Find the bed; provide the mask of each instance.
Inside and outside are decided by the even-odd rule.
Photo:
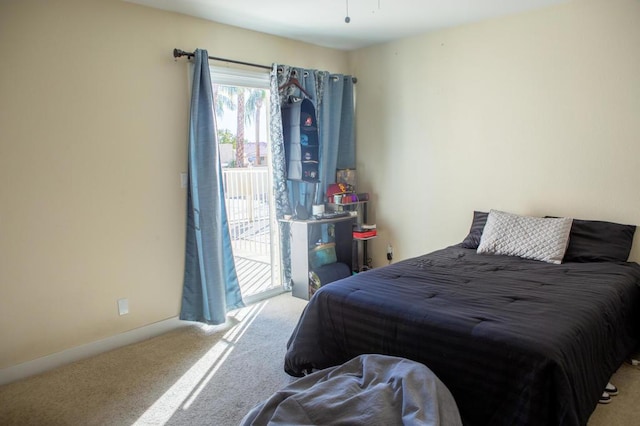
[[[604,222],[572,220],[561,264],[504,254],[480,252],[492,212],[476,212],[469,236],[460,244],[343,279],[320,288],[308,303],[287,345],[284,371],[293,376],[301,376],[311,371],[339,365],[361,354],[374,353],[407,358],[427,365],[447,387],[454,397],[465,425],[585,425],[612,374],[637,347],[640,322],[640,266],[627,260],[635,227]]]

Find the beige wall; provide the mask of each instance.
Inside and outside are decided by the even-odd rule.
[[[459,242],[467,232],[473,210],[495,208],[526,214],[553,214],[640,224],[640,119],[640,3],[636,0],[575,0],[556,7],[411,38],[347,54],[113,0],[7,1],[0,3],[0,195],[0,369],[175,316],[179,311],[183,266],[185,191],[179,187],[179,173],[186,170],[187,65],[170,57],[172,48],[207,48],[211,54],[265,64],[276,62],[357,74],[358,189],[372,192],[371,218],[377,222],[382,237],[372,241],[374,263],[382,265],[387,242],[393,242],[397,260]],[[129,297],[131,314],[117,316],[116,299]],[[639,260],[638,236],[632,257]]]
[[[188,108],[186,59],[175,62],[171,55],[173,47],[189,50],[205,47],[213,55],[266,64],[277,62],[347,73],[347,54],[114,0],[8,1],[0,2],[0,50],[3,56],[0,72],[0,369],[175,316],[179,313],[184,258],[185,190],[180,188],[179,172],[186,171],[186,143]],[[117,298],[129,298],[130,315],[117,315]]]
[[[501,209],[522,214],[571,216],[586,219],[600,219],[640,225],[640,15],[639,0],[575,0],[562,5],[520,15],[437,32],[356,51],[351,54],[352,73],[358,76],[357,97],[358,180],[361,188],[373,193],[372,209],[381,237],[372,241],[374,264],[386,263],[385,250],[387,242],[392,241],[398,260],[460,242],[468,232],[473,210]],[[640,260],[640,239],[637,232],[631,259]]]

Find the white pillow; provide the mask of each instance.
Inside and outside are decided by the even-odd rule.
[[[561,263],[568,245],[569,236],[572,224],[572,218],[544,218],[521,216],[495,210],[491,210],[488,215],[486,223],[476,253],[482,253],[515,256],[557,264]]]

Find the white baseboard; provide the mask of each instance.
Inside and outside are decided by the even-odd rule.
[[[179,321],[178,316],[132,330],[107,338],[69,349],[20,364],[2,369],[0,369],[0,385],[23,379],[52,369],[66,364],[100,354],[117,348],[148,339],[180,327],[189,325],[194,323],[186,321]]]

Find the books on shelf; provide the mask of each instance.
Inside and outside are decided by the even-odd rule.
[[[377,236],[377,230],[375,224],[361,224],[353,228],[353,238],[360,239],[372,238]]]
[[[360,239],[365,239],[372,238],[377,236],[377,231],[375,230],[371,230],[373,231],[368,231],[362,232],[354,231],[353,234],[353,238]]]

